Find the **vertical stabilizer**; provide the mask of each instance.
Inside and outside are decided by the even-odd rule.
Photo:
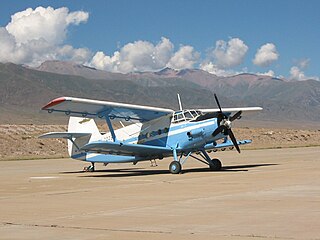
[[[74,158],[84,158],[85,161],[85,155],[79,155],[79,151],[78,151],[77,147],[80,147],[79,148],[83,146],[89,142],[96,141],[100,139],[101,139],[101,135],[97,126],[94,120],[94,119],[78,117],[70,117],[69,120],[68,128],[68,132],[73,133],[89,133],[91,134],[86,136],[73,139],[73,140],[75,144],[73,144],[69,139],[68,142],[68,151],[70,156]],[[78,154],[79,156],[80,157],[76,157]]]

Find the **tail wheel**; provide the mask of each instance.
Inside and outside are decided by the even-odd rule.
[[[220,160],[215,158],[216,159],[211,159],[211,163],[210,166],[209,166],[212,171],[220,171],[222,167],[222,164]]]
[[[170,163],[169,170],[172,174],[177,174],[181,172],[182,168],[181,164],[177,161],[173,161]]]

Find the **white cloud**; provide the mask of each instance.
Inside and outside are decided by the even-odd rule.
[[[80,11],[72,12],[68,13],[68,9],[67,8],[63,8],[61,9],[65,9],[65,13],[67,13],[66,17],[66,21],[67,25],[74,24],[74,25],[78,25],[83,22],[87,22],[88,18],[89,18],[89,14],[88,12]]]
[[[118,67],[119,63],[119,55],[120,53],[118,51],[114,53],[115,54],[111,57],[106,55],[101,51],[98,51],[93,57],[89,65],[101,70],[103,70],[115,72],[119,72]]]
[[[25,57],[25,53],[23,51],[19,51],[19,50],[16,45],[14,37],[10,34],[9,34],[5,28],[1,27],[0,30],[0,61],[3,62],[19,62]]]
[[[248,50],[248,46],[239,38],[232,38],[227,42],[220,40],[216,41],[215,49],[209,51],[208,56],[207,54],[207,59],[200,63],[200,69],[219,76],[229,76],[241,73],[243,72],[237,72],[229,68],[233,67],[238,66],[243,62],[245,57]]]
[[[247,68],[244,68],[240,71],[236,71],[229,69],[222,69],[218,67],[218,66],[211,62],[204,62],[200,64],[200,69],[201,69],[217,76],[227,77],[245,73],[250,73]],[[262,72],[252,72],[252,74],[268,76],[273,77],[275,77],[275,75],[274,71],[270,70],[269,71],[261,73]]]
[[[102,52],[97,52],[94,56],[90,64],[90,65],[95,67],[99,69],[117,72],[127,73],[137,71],[149,71],[158,70],[164,68],[169,61],[171,57],[173,50],[173,45],[169,39],[163,37],[159,43],[155,45],[147,41],[136,41],[132,43],[129,43],[124,46],[118,51],[117,51],[111,56],[106,55]]]
[[[174,54],[167,65],[168,67],[180,70],[180,69],[193,68],[200,56],[200,54],[194,50],[195,49],[191,46],[181,46],[179,50]]]
[[[316,80],[320,80],[320,78],[315,76],[306,76],[304,70],[309,66],[310,60],[309,58],[305,58],[296,62],[296,66],[291,67],[290,72],[289,80],[290,79],[291,80],[301,81],[311,79]]]
[[[246,54],[248,50],[248,47],[241,39],[237,38],[233,38],[226,42],[224,40],[220,40],[216,41],[216,45],[215,48],[212,53],[214,59],[214,63],[220,68],[224,69],[234,67],[240,65],[243,61]]]
[[[231,76],[236,74],[235,72],[231,70],[227,70],[219,68],[217,65],[211,62],[204,62],[200,64],[200,69],[208,72],[215,75],[220,76]]]
[[[295,80],[306,80],[306,77],[304,73],[299,67],[295,66],[293,66],[292,68],[291,66],[290,73],[290,79]]]
[[[269,43],[262,45],[258,50],[253,61],[254,64],[259,66],[264,67],[268,66],[278,59],[279,58],[279,54],[277,51],[276,46],[272,43]]]
[[[136,41],[125,45],[118,51],[117,51],[111,56],[106,55],[100,51],[95,54],[90,64],[92,66],[104,70],[125,73],[137,71],[154,71],[162,69],[166,67],[170,67],[175,69],[192,68],[199,58],[199,54],[190,46],[181,46],[177,52],[174,52],[174,46],[169,39],[162,37],[160,42],[155,45],[147,41]]]
[[[311,79],[316,80],[320,80],[319,77],[313,76],[306,76],[303,70],[297,66],[292,66],[294,67],[291,67],[290,71],[290,75],[289,79],[294,80],[301,81]]]
[[[92,55],[91,51],[89,49],[85,48],[73,48],[72,46],[68,45],[64,45],[64,46],[57,48],[56,52],[57,54],[55,55],[59,58],[57,59],[72,61],[78,63],[83,63],[87,61]]]
[[[173,50],[173,45],[168,38],[162,38],[160,42],[156,45],[146,41],[137,41],[133,43],[129,43],[122,47],[120,51],[118,67],[120,72],[143,71],[148,71],[153,70],[160,69],[164,68],[166,64],[169,60]]]
[[[269,71],[262,73],[258,72],[254,74],[259,75],[263,75],[273,77],[275,77],[275,75],[274,71],[270,70]]]
[[[65,40],[67,27],[72,24],[76,24],[77,25],[82,22],[86,22],[89,16],[87,12],[78,11],[69,13],[68,8],[64,7],[56,9],[49,7],[45,8],[41,7],[37,7],[36,9],[29,8],[23,11],[18,12],[11,16],[11,21],[6,27],[7,31],[14,36],[17,43],[26,43],[31,40],[38,40],[42,38],[46,41],[51,44],[60,44]]]
[[[46,60],[58,59],[79,61],[82,62],[87,59],[91,54],[89,50],[84,48],[75,49],[71,46],[66,45],[66,46],[61,45],[65,40],[67,33],[67,29],[69,25],[73,24],[77,25],[83,22],[86,22],[89,16],[87,12],[80,11],[74,12],[69,12],[68,8],[63,7],[55,9],[51,7],[43,8],[42,6],[35,9],[29,8],[23,11],[18,12],[11,16],[11,20],[5,28],[0,28],[0,61],[5,62],[21,63],[33,66],[37,65]]]
[[[155,48],[155,54],[153,57],[154,62],[156,60],[158,66],[165,66],[168,62],[172,55],[174,48],[174,46],[169,39],[163,37],[162,36],[161,41]]]

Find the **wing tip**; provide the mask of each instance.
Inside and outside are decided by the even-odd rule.
[[[60,97],[55,99],[54,99],[48,103],[48,104],[43,107],[42,106],[42,110],[47,110],[51,107],[59,104],[65,101],[66,101],[66,97]]]

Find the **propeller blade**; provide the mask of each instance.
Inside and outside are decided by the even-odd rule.
[[[219,108],[221,113],[222,113],[222,110],[218,99],[216,94],[214,94],[215,99],[217,104]]]
[[[238,112],[229,118],[229,119],[231,122],[235,120],[236,119],[241,116],[242,112],[243,111],[238,111]]]
[[[228,134],[232,142],[239,153],[240,153],[240,149],[238,145],[237,141],[231,129],[228,129]]]
[[[223,125],[220,126],[214,130],[214,132],[212,134],[213,138],[214,137],[226,129],[227,128]]]
[[[231,129],[227,128],[225,125],[221,125],[217,128],[216,128],[212,134],[213,137],[217,136],[217,135],[223,131],[227,131],[228,134],[233,144],[239,153],[240,153],[240,149],[238,145],[237,141]],[[216,94],[214,94],[215,99],[220,111],[220,113],[217,118],[218,120],[219,123],[221,118],[227,119],[227,117],[222,111],[218,98]],[[242,111],[238,111],[236,114],[229,118],[229,121],[233,121],[242,115]]]

